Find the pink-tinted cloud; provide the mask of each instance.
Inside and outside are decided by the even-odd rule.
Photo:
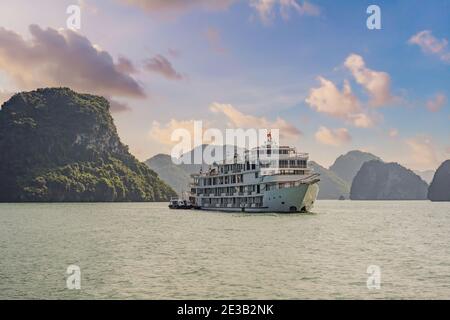
[[[157,14],[164,17],[172,17],[188,13],[195,10],[212,11],[222,11],[227,9],[232,5],[241,2],[238,0],[116,0],[125,4],[137,7],[150,14]],[[270,24],[277,14],[279,13],[283,20],[288,20],[293,12],[302,15],[316,16],[320,15],[320,8],[312,3],[305,0],[246,0],[251,8],[254,9],[257,15],[264,24]]]
[[[130,60],[127,58],[122,56],[120,57],[119,58],[116,67],[119,72],[126,74],[133,74],[138,72],[131,60]]]
[[[180,50],[172,48],[170,48],[167,50],[167,54],[173,58],[177,58],[181,56],[181,54]]]
[[[146,61],[144,66],[146,70],[156,73],[161,75],[167,79],[172,80],[182,80],[184,77],[180,73],[176,71],[169,60],[162,55],[156,55],[155,57],[151,58]]]
[[[447,99],[445,95],[441,93],[438,93],[432,98],[427,101],[426,105],[428,110],[432,112],[437,112],[447,103]]]
[[[350,54],[347,58],[344,64],[351,72],[355,79],[357,83],[364,87],[365,90],[367,91],[371,98],[370,104],[374,106],[381,106],[387,103],[392,100],[392,96],[390,92],[390,76],[385,72],[378,71],[372,70],[366,67],[364,60],[360,55],[354,54]]]
[[[444,38],[442,39],[438,39],[431,34],[433,33],[429,30],[425,30],[420,32],[419,32],[410,38],[408,42],[412,44],[418,45],[424,53],[431,54],[437,56],[441,60],[445,62],[450,62],[450,51],[448,47],[448,40]]]
[[[437,153],[435,147],[430,139],[426,137],[417,137],[406,140],[406,143],[409,149],[410,153],[410,157],[409,164],[411,167],[423,169],[432,169],[436,168],[439,164]]]
[[[347,129],[346,128],[330,129],[326,127],[322,126],[321,126],[315,134],[315,137],[317,141],[323,144],[327,145],[336,146],[340,146],[344,144],[348,143],[351,141],[351,137]]]
[[[113,113],[120,113],[129,112],[132,110],[129,106],[128,104],[109,98],[110,107],[110,111]]]
[[[446,148],[445,152],[450,155],[450,146]]]
[[[264,117],[259,117],[241,112],[231,105],[227,104],[214,103],[210,105],[210,110],[215,113],[219,113],[224,115],[228,121],[228,125],[231,127],[240,128],[247,129],[245,128],[266,129],[279,129],[280,137],[289,138],[297,138],[303,133],[285,120],[279,117],[274,121],[270,121]]]
[[[82,11],[87,12],[94,15],[98,14],[99,9],[98,8],[95,4],[92,3],[92,1],[80,0],[78,0],[78,4],[81,8]]]
[[[136,6],[144,10],[149,13],[156,13],[166,15],[174,15],[185,13],[197,8],[204,10],[209,10],[214,11],[227,9],[235,0],[118,0],[121,2],[129,5]]]
[[[356,96],[353,94],[349,83],[345,80],[343,90],[341,92],[333,82],[322,77],[319,77],[320,85],[319,87],[311,89],[309,95],[305,101],[311,108],[320,113],[323,113],[336,118],[342,119],[351,124],[357,127],[361,127],[366,128],[374,125],[374,120],[372,116],[365,112]]]
[[[161,144],[166,145],[173,145],[179,142],[172,140],[172,135],[175,131],[180,129],[188,131],[190,137],[195,137],[195,120],[192,119],[188,120],[183,120],[171,119],[170,121],[164,124],[157,121],[153,121],[152,126],[149,132],[149,136],[152,140],[156,141]],[[203,130],[206,130],[209,126],[209,122],[203,122]],[[200,132],[200,135],[203,136],[203,132]]]
[[[388,133],[389,137],[394,138],[398,137],[399,133],[398,129],[393,128],[391,129],[390,129]]]
[[[16,33],[0,27],[0,70],[4,71],[21,89],[32,89],[37,87],[56,86],[68,86],[75,90],[108,96],[123,96],[140,98],[145,97],[144,89],[129,74],[122,72],[109,53],[98,49],[85,37],[70,30],[59,31],[49,28],[45,30],[36,25],[28,27],[32,37],[29,41]]]

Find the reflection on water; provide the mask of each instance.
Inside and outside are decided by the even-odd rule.
[[[317,201],[313,214],[251,214],[169,210],[166,203],[71,204],[0,204],[0,298],[59,298],[76,299],[80,298],[193,299],[308,299],[317,298],[336,299],[359,298],[365,299],[384,298],[450,298],[450,203],[434,203],[423,201],[381,202]],[[66,270],[69,265],[79,266],[81,273],[81,290],[68,290],[66,286]],[[372,265],[379,266],[381,274],[381,288],[372,290],[367,289],[367,268]]]

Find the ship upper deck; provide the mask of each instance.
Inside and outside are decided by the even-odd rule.
[[[309,155],[306,153],[298,153],[295,148],[287,146],[276,146],[272,144],[268,144],[263,146],[257,147],[250,150],[246,150],[243,154],[239,155],[236,153],[232,159],[226,159],[219,163],[213,163],[208,170],[198,172],[190,175],[195,179],[199,179],[213,177],[220,177],[230,175],[253,173],[259,172],[261,176],[285,174],[304,175],[312,172],[307,163]]]

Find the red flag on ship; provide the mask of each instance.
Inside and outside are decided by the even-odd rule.
[[[270,129],[267,134],[267,138],[270,143],[272,141],[272,137]]]

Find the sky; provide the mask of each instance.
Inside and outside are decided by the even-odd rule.
[[[192,131],[194,121],[202,120],[204,128],[279,128],[282,142],[309,153],[311,159],[327,167],[341,154],[356,149],[370,152],[389,162],[397,162],[413,170],[435,170],[441,162],[450,157],[450,0],[421,1],[417,0],[380,1],[270,0],[42,0],[37,4],[24,0],[0,2],[0,102],[6,101],[13,93],[42,87],[67,86],[77,91],[103,95],[110,100],[112,113],[121,139],[141,161],[159,153],[169,153],[176,142],[171,141],[171,133],[179,127]],[[365,23],[368,18],[367,7],[376,4],[381,11],[381,29],[369,29]],[[72,15],[66,11],[71,4],[80,7],[80,28],[68,28],[67,21]]]

